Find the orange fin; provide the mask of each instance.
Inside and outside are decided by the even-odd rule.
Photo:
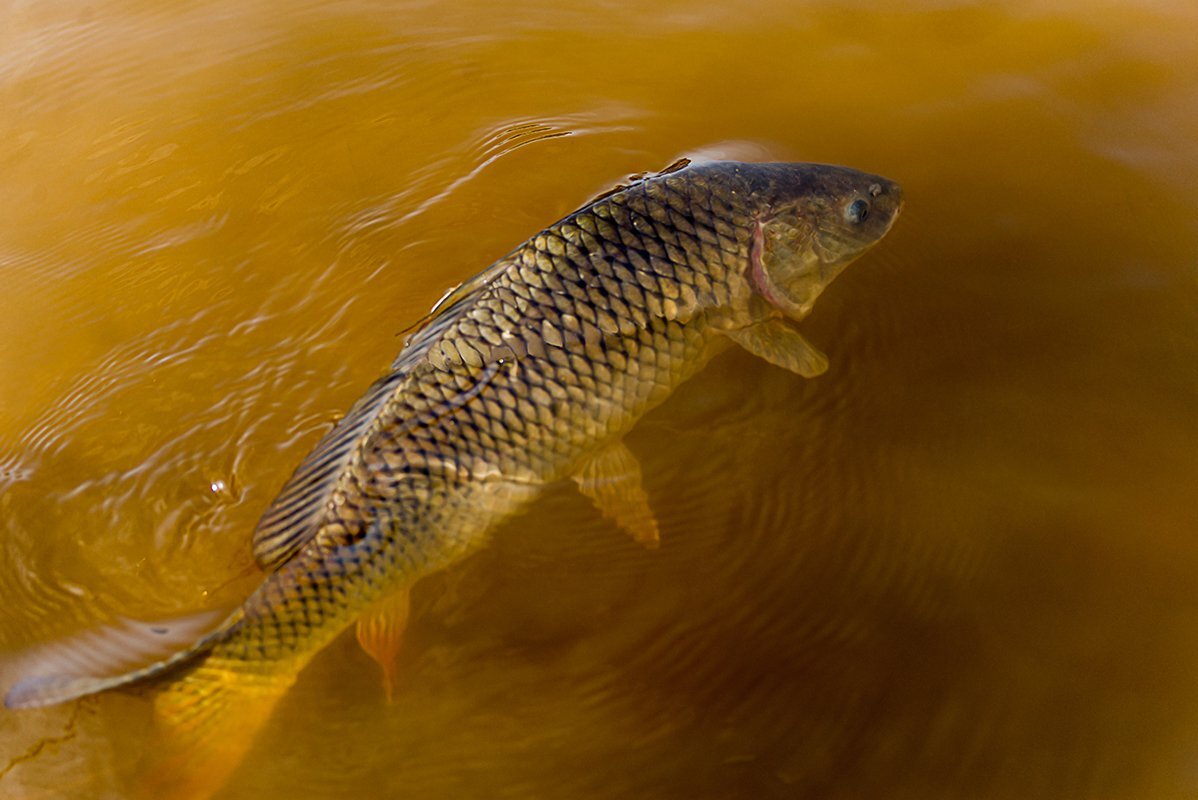
[[[829,366],[827,357],[808,342],[792,325],[781,319],[772,319],[737,330],[726,332],[727,336],[750,353],[763,359],[770,363],[805,377],[814,378],[824,373]]]
[[[613,520],[637,541],[652,550],[660,544],[659,526],[649,507],[647,495],[642,485],[642,472],[638,460],[622,442],[615,442],[604,447],[592,455],[579,469],[573,477],[582,493],[593,501],[597,508],[607,517]]]
[[[225,612],[213,610],[166,622],[148,623],[125,619],[69,638],[36,647],[20,658],[17,669],[30,675],[9,688],[4,704],[10,708],[38,707],[59,703],[145,679],[198,655],[206,648],[212,636],[202,637],[216,627]]]
[[[383,685],[388,703],[393,699],[396,670],[396,660],[400,649],[410,610],[410,590],[404,589],[373,604],[358,619],[356,632],[358,641],[364,651],[376,661],[382,669]]]
[[[294,683],[298,667],[273,674],[245,673],[222,667],[218,659],[203,660],[183,675],[160,687],[154,698],[156,732],[143,760],[136,796],[145,800],[203,800],[218,792],[241,762],[282,696]]]

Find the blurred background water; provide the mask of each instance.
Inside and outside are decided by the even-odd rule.
[[[253,523],[315,440],[392,360],[405,329],[450,287],[630,173],[661,168],[680,157],[835,161],[903,182],[909,204],[892,234],[828,290],[803,328],[833,362],[828,374],[808,382],[735,351],[722,356],[630,435],[664,536],[660,551],[643,551],[566,486],[503,529],[486,552],[416,586],[395,704],[386,705],[375,666],[344,636],[311,664],[220,798],[1192,798],[1198,791],[1198,104],[1198,8],[1186,0],[807,2],[291,2],[162,2],[0,3],[0,657],[117,616],[155,619],[238,601],[259,579],[247,546]],[[0,712],[0,798],[123,798],[148,737],[146,700],[116,694],[44,711]]]

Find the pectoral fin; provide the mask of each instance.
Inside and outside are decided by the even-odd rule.
[[[410,609],[410,591],[406,589],[376,602],[359,617],[356,633],[360,645],[382,668],[384,691],[388,701],[392,701],[395,683],[396,661],[400,648]]]
[[[601,449],[582,465],[573,477],[582,493],[593,501],[603,515],[613,520],[638,542],[651,549],[656,548],[660,542],[658,525],[649,507],[647,495],[642,485],[642,472],[636,457],[619,441]]]
[[[778,366],[805,377],[812,378],[823,374],[829,366],[827,357],[808,342],[797,330],[784,320],[774,319],[726,333],[730,338],[750,353]]]

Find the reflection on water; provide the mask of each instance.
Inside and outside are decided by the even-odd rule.
[[[1189,3],[991,4],[909,2],[879,10],[856,3],[534,4],[500,11],[481,4],[288,4],[212,1],[192,4],[14,4],[0,33],[0,275],[0,649],[9,652],[118,616],[152,619],[235,602],[257,583],[247,539],[258,514],[315,440],[392,359],[402,331],[451,286],[627,174],[662,167],[680,156],[839,161],[902,181],[909,206],[885,244],[842,276],[803,327],[833,361],[829,374],[807,382],[730,351],[643,422],[630,438],[662,527],[662,549],[645,552],[609,525],[566,485],[502,530],[488,551],[417,586],[395,704],[385,704],[374,666],[346,636],[314,661],[221,797],[893,797],[1182,798],[1198,792],[1198,548],[1192,488],[1198,475],[1198,201],[1198,62]],[[46,711],[0,714],[0,797],[123,797],[147,736],[148,704],[136,695],[112,695]]]

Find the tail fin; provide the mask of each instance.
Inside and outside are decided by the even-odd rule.
[[[67,639],[38,647],[21,658],[18,669],[32,675],[17,682],[4,697],[7,708],[26,708],[52,705],[153,677],[195,658],[210,648],[231,619],[215,631],[201,638],[201,634],[212,630],[222,612],[206,612],[195,616],[163,623],[145,623],[126,620]]]
[[[147,800],[196,800],[209,797],[223,786],[252,744],[257,734],[270,717],[279,700],[295,681],[299,668],[263,674],[222,667],[219,657],[208,657],[159,688],[154,697],[156,736],[150,744],[140,772],[139,795]]]
[[[225,663],[213,648],[241,615],[239,611],[212,630],[222,614],[211,612],[168,623],[150,624],[126,620],[37,648],[21,659],[20,671],[33,674],[12,686],[4,700],[9,709],[46,706],[138,682],[158,679],[153,695],[156,730],[139,773],[137,792],[147,800],[201,800],[218,791],[243,757],[278,702],[296,678],[302,662],[273,664],[270,671],[247,670],[245,663]]]

